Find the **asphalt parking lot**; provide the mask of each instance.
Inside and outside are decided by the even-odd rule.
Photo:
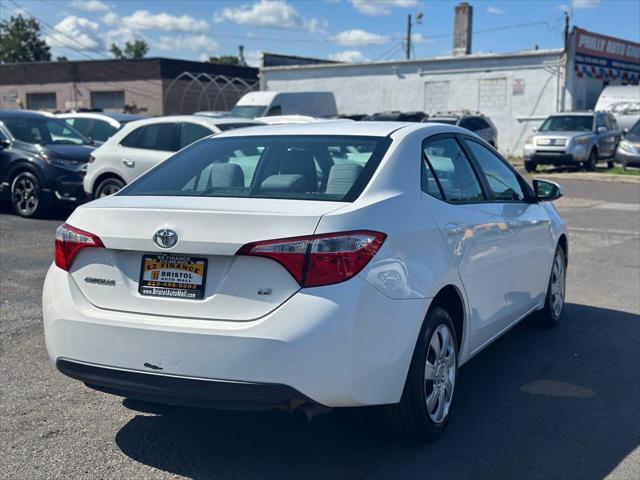
[[[59,374],[47,359],[42,328],[40,296],[44,275],[52,259],[54,229],[65,219],[66,211],[48,220],[25,220],[10,214],[5,206],[0,213],[0,476],[4,478],[150,478],[245,479],[252,478],[511,479],[548,478],[553,479],[640,478],[640,185],[563,180],[567,195],[557,203],[570,228],[570,249],[566,317],[558,329],[542,330],[525,321],[461,368],[452,418],[444,438],[431,445],[403,444],[387,438],[375,425],[373,412],[364,409],[335,411],[306,423],[287,413],[216,412],[193,409],[167,409],[154,412],[139,412],[134,404],[92,390]]]

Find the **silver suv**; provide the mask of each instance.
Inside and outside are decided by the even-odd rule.
[[[497,149],[497,129],[490,118],[478,112],[473,113],[466,111],[456,112],[452,110],[447,112],[439,112],[422,120],[422,122],[441,123],[458,126],[474,132],[485,140],[495,148]]]
[[[524,165],[527,172],[534,172],[539,164],[562,165],[576,165],[581,166],[590,171],[594,170],[597,162],[605,159],[609,168],[613,168],[613,158],[622,134],[614,116],[608,112],[565,112],[551,115],[546,119],[538,130],[534,130],[534,135],[529,136],[524,142]]]

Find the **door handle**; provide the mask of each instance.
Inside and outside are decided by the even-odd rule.
[[[452,237],[461,235],[464,231],[464,227],[462,225],[455,223],[451,223],[446,225],[445,229],[448,235]]]
[[[128,159],[124,158],[121,160],[124,165],[128,167],[134,167],[135,165],[135,161]]]
[[[522,226],[522,222],[518,220],[513,220],[508,222],[508,227],[509,225],[510,230],[514,231],[518,231]]]

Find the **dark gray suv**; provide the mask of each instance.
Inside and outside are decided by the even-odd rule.
[[[497,140],[497,129],[490,118],[478,112],[473,113],[464,111],[459,112],[451,111],[446,112],[439,112],[434,115],[422,120],[422,122],[441,123],[458,126],[474,132],[481,137],[496,149],[498,145]]]

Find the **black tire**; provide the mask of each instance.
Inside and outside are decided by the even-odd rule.
[[[544,308],[537,312],[534,317],[539,325],[548,328],[552,328],[558,326],[562,319],[564,312],[566,276],[567,261],[564,249],[559,245],[556,250],[548,284]],[[554,294],[553,287],[557,272],[555,266],[556,261],[561,262],[562,268],[562,301],[560,309],[554,308]]]
[[[456,334],[450,314],[444,308],[437,306],[430,310],[420,333],[412,359],[400,403],[383,407],[387,425],[394,435],[404,439],[420,442],[432,441],[441,435],[445,429],[450,415],[458,366],[458,346]],[[440,421],[434,421],[427,406],[428,401],[432,395],[438,396],[440,390],[435,387],[439,377],[449,379],[450,391],[448,398],[449,404]],[[435,334],[438,342],[443,340],[439,333],[443,326],[447,328],[452,341],[447,349],[447,361],[441,365],[437,361],[430,344]],[[425,379],[426,364],[427,360],[438,364],[434,370],[436,379],[430,380]],[[447,399],[445,382],[439,382],[440,387],[445,392],[441,398]],[[439,412],[440,404],[436,402],[432,411]],[[451,372],[453,372],[453,380],[451,381]]]
[[[537,164],[534,162],[529,162],[525,161],[524,163],[524,167],[527,173],[532,173],[536,172],[537,168]]]
[[[590,154],[587,161],[583,164],[585,170],[588,171],[595,171],[596,166],[598,158],[597,150],[593,149],[590,153]]]
[[[607,168],[610,169],[614,168],[615,164],[614,166],[614,161],[612,160],[608,160],[607,163]]]
[[[37,176],[28,171],[23,171],[18,173],[13,179],[10,187],[11,203],[15,213],[25,218],[39,218],[46,214],[50,207],[51,197],[43,192],[41,184]]]
[[[118,178],[111,177],[103,180],[98,184],[95,190],[94,195],[94,199],[100,198],[106,196],[114,194],[125,186],[124,182]]]

